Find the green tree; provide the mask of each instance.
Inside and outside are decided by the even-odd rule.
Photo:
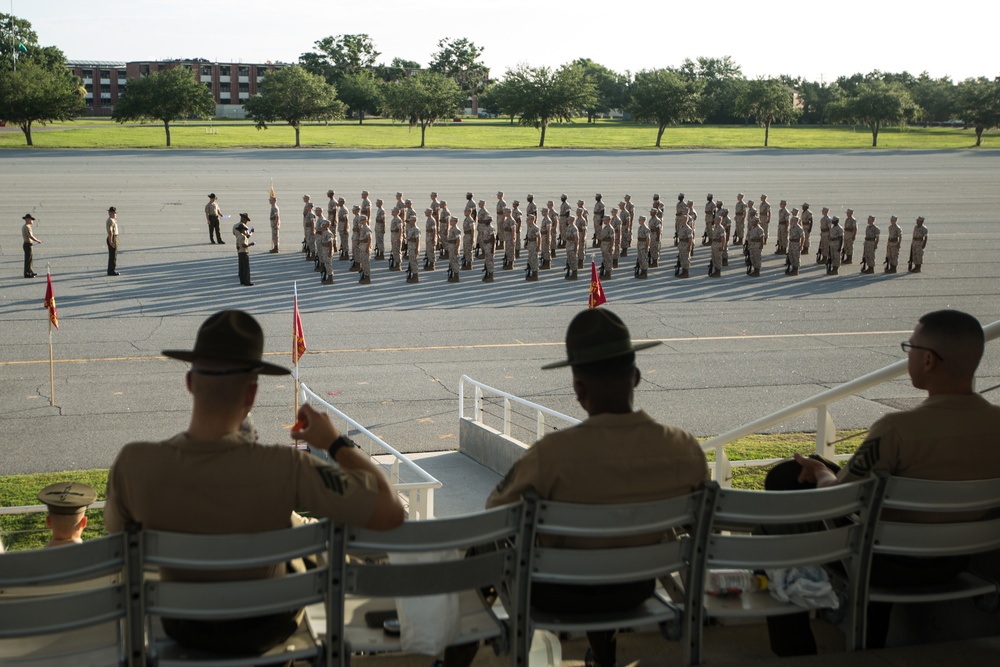
[[[882,126],[892,124],[903,124],[917,112],[918,108],[906,88],[899,82],[887,83],[880,79],[872,78],[856,84],[855,94],[847,97],[835,105],[835,117],[848,122],[857,122],[868,126],[872,133],[872,146],[877,147],[878,134]]]
[[[616,72],[587,58],[581,58],[571,62],[570,67],[581,68],[584,77],[595,87],[597,92],[591,105],[582,110],[587,114],[588,123],[592,123],[598,115],[606,114],[613,110],[623,110],[629,102],[629,77]]]
[[[831,121],[831,106],[843,98],[843,91],[836,82],[831,84],[806,81],[800,81],[798,89],[802,113],[799,121],[803,123],[823,125]]]
[[[313,52],[304,53],[299,57],[300,65],[308,72],[323,77],[328,83],[339,84],[342,75],[364,69],[370,69],[374,67],[380,52],[375,49],[373,41],[368,34],[346,34],[325,37],[315,42]]]
[[[359,124],[362,124],[366,113],[376,113],[380,110],[383,103],[382,83],[371,70],[361,70],[346,74],[342,77],[338,89],[339,98],[349,107],[353,115],[357,116]]]
[[[389,65],[379,64],[375,69],[376,74],[381,81],[390,82],[400,80],[408,76],[412,73],[421,70],[421,66],[418,62],[404,59],[396,56]]]
[[[16,62],[21,62],[25,57],[29,57],[38,48],[37,36],[29,21],[9,14],[0,13],[0,69],[13,69]]]
[[[643,122],[655,122],[658,126],[656,141],[656,147],[660,148],[662,136],[667,126],[687,122],[698,122],[702,120],[700,109],[700,99],[703,82],[685,77],[675,70],[667,68],[639,72],[636,76],[631,88],[631,102],[628,107],[636,120]]]
[[[27,146],[33,146],[31,129],[34,122],[43,125],[48,122],[72,119],[84,106],[85,91],[78,80],[62,64],[56,69],[48,68],[29,59],[18,63],[17,69],[0,69],[0,121],[18,125],[24,134]]]
[[[708,124],[730,124],[737,121],[738,117],[734,114],[735,102],[743,90],[746,82],[739,65],[729,55],[721,58],[699,57],[694,62],[686,58],[679,71],[687,78],[701,81],[704,85],[701,97],[701,115]]]
[[[793,90],[781,81],[776,79],[758,79],[747,82],[746,88],[736,100],[736,106],[737,112],[746,117],[753,117],[758,124],[765,129],[764,147],[769,146],[769,130],[772,123],[779,122],[792,122],[800,112],[794,107]]]
[[[523,92],[513,79],[507,78],[490,85],[478,98],[480,110],[499,116],[507,116],[512,124],[523,106],[521,101]]]
[[[181,118],[213,116],[215,112],[215,103],[211,93],[206,86],[196,80],[193,72],[181,65],[167,70],[159,71],[129,81],[112,114],[112,119],[120,123],[146,119],[160,120],[163,124],[166,136],[166,146],[171,147],[170,122]]]
[[[552,121],[572,122],[572,118],[588,107],[594,105],[597,91],[593,83],[588,80],[580,68],[565,65],[556,70],[545,67],[534,68],[526,65],[513,70],[508,70],[505,80],[509,82],[509,96],[518,106],[517,113],[520,117],[520,123],[540,130],[539,147],[544,147],[547,128]]]
[[[303,121],[312,120],[322,121],[343,118],[345,106],[337,97],[337,89],[320,76],[309,72],[299,66],[292,66],[267,72],[259,87],[259,94],[248,99],[244,105],[247,117],[254,121],[258,129],[266,129],[269,123],[284,121],[295,130],[295,147],[300,147],[300,129]]]
[[[924,120],[935,122],[943,122],[952,119],[956,111],[956,87],[949,77],[943,77],[939,79],[931,78],[927,72],[923,72],[916,80],[910,91],[913,101],[924,110]]]
[[[958,85],[956,106],[961,117],[967,125],[974,128],[976,135],[976,147],[981,146],[982,135],[985,130],[1000,127],[1000,77],[992,81],[984,77],[966,79]]]
[[[428,69],[453,78],[458,84],[462,91],[470,95],[477,95],[484,90],[488,81],[489,70],[481,61],[484,49],[466,38],[443,38],[438,43],[438,51],[433,54]]]
[[[425,147],[426,129],[442,118],[452,116],[459,108],[463,95],[458,85],[453,79],[437,72],[422,71],[410,76],[393,82],[386,87],[386,105],[391,115],[396,119],[407,122],[410,127],[419,126],[421,130],[421,148]]]

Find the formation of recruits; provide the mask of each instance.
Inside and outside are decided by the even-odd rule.
[[[371,283],[371,260],[387,259],[389,272],[406,272],[406,283],[419,282],[421,272],[436,271],[438,260],[447,260],[447,282],[459,282],[461,272],[474,270],[474,260],[481,260],[482,282],[493,282],[498,257],[501,270],[513,270],[515,261],[525,255],[524,280],[537,282],[539,271],[551,269],[562,249],[565,280],[576,280],[583,266],[588,242],[601,253],[600,276],[610,280],[621,259],[633,252],[636,259],[633,274],[636,279],[647,279],[649,269],[660,266],[665,206],[656,194],[648,215],[636,215],[630,194],[607,208],[601,194],[596,194],[592,220],[582,199],[573,207],[562,193],[558,207],[551,199],[541,208],[528,193],[523,211],[519,199],[508,205],[504,192],[497,192],[495,204],[488,208],[486,201],[467,192],[461,215],[432,191],[421,228],[413,202],[398,191],[390,209],[380,198],[372,202],[367,191],[361,192],[361,202],[348,208],[344,198],[329,190],[325,209],[304,194],[302,251],[326,284],[333,284],[335,254],[359,274],[359,284]],[[708,276],[719,277],[728,263],[730,246],[742,246],[747,276],[760,276],[762,255],[768,242],[773,209],[764,194],[757,205],[740,193],[732,212],[711,194],[707,195],[701,244],[711,248]],[[798,276],[802,254],[809,255],[814,218],[809,203],[789,210],[783,199],[776,212],[777,236],[775,254],[785,256],[785,275]],[[837,275],[842,264],[852,264],[859,228],[852,209],[847,209],[844,224],[823,207],[815,262],[826,265],[828,274]],[[675,208],[673,244],[678,249],[674,275],[687,279],[697,240],[698,213],[693,202],[680,193]],[[880,230],[870,215],[863,236],[862,273],[874,274]],[[920,272],[928,233],[920,216],[912,233],[907,271]],[[903,233],[893,215],[888,228],[884,272],[896,273]],[[275,198],[271,198],[272,253],[279,252],[280,212]]]

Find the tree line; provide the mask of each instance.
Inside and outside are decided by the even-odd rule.
[[[492,81],[482,58],[484,49],[466,38],[443,38],[427,66],[397,57],[387,65],[377,62],[381,54],[367,34],[346,34],[322,38],[293,65],[265,73],[257,94],[244,102],[245,113],[261,129],[282,121],[295,129],[295,145],[299,147],[301,123],[356,118],[359,124],[368,116],[385,116],[421,129],[421,147],[426,146],[426,131],[437,122],[460,113],[469,97],[476,96],[480,111],[539,129],[539,147],[544,147],[548,125],[585,117],[589,123],[616,110],[657,128],[655,146],[670,126],[699,123],[728,125],[755,122],[763,129],[766,147],[772,124],[860,124],[869,127],[875,147],[882,127],[922,122],[943,123],[957,119],[975,130],[977,147],[985,130],[1000,127],[1000,78],[972,77],[956,84],[947,77],[876,72],[840,77],[832,82],[815,82],[788,76],[747,79],[731,57],[687,59],[679,66],[619,73],[589,59],[578,59],[557,68],[518,65]],[[40,47],[28,21],[0,13],[0,119],[20,125],[30,146],[32,124],[71,119],[83,109],[85,92],[80,81],[66,69],[63,54],[57,47]],[[129,81],[111,117],[119,122],[152,119],[163,123],[169,147],[171,120],[214,115],[215,103],[209,90],[185,67],[175,67]]]

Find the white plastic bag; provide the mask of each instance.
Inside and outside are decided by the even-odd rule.
[[[455,593],[437,595],[401,597],[396,598],[396,607],[400,625],[401,650],[431,656],[435,656],[443,652],[446,647],[454,643],[460,632],[459,594]],[[460,556],[456,549],[440,551],[413,553],[388,553],[390,564],[402,564],[436,563],[459,560]]]
[[[818,566],[806,566],[804,567],[767,569],[768,588],[772,597],[783,602],[789,602],[805,609],[838,608],[839,602],[825,570]]]

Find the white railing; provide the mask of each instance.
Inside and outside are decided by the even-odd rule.
[[[530,433],[533,427],[534,436],[531,441],[540,439],[546,432],[546,414],[570,426],[579,424],[580,420],[486,385],[463,375],[459,381],[459,419],[465,418],[465,386],[469,383],[473,388],[471,416],[472,421],[483,423],[484,403],[484,392],[497,396],[502,402],[503,413],[500,427],[496,429],[506,436],[525,442],[512,433],[512,427],[520,427]],[[516,414],[520,414],[531,423],[532,427],[515,424],[513,418]],[[523,406],[525,413],[519,413],[512,409],[514,405]],[[550,429],[557,430],[557,426]]]
[[[378,462],[385,471],[394,487],[401,497],[411,520],[434,518],[434,490],[442,487],[442,483],[421,468],[403,454],[396,450],[370,431],[324,400],[314,392],[309,389],[305,383],[299,382],[301,401],[335,416],[350,426],[351,430],[356,431],[365,437],[365,441],[358,445],[372,457],[387,455],[391,460],[387,463]],[[326,452],[313,452],[322,458]]]
[[[816,395],[700,443],[704,451],[715,451],[715,460],[712,466],[713,477],[724,487],[731,486],[733,468],[769,465],[782,459],[729,460],[724,450],[725,446],[740,438],[757,433],[814,410],[817,418],[815,453],[832,460],[849,458],[849,454],[838,455],[835,451],[836,428],[830,412],[831,404],[903,375],[907,372],[907,360],[903,359],[888,366]],[[545,434],[545,415],[553,416],[571,425],[579,424],[579,420],[483,384],[463,375],[459,382],[459,418],[465,418],[465,383],[474,386],[472,413],[472,421],[483,423],[484,391],[496,396],[495,403],[499,404],[502,398],[503,416],[491,415],[503,424],[500,429],[506,436],[531,444],[511,433],[512,404],[523,406],[535,414],[537,425],[532,442]],[[987,343],[1000,337],[1000,320],[983,327]]]

